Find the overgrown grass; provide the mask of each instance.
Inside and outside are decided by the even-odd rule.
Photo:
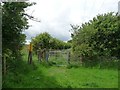
[[[83,67],[77,68],[72,68],[68,69],[65,67],[58,67],[60,68],[53,66],[55,67],[52,67],[48,69],[44,70],[46,75],[50,76],[54,76],[59,84],[63,87],[64,87],[68,88],[66,87],[79,88],[113,88],[118,87],[118,72],[113,70],[101,69],[102,70],[98,69],[84,68]]]
[[[110,69],[89,68],[87,68],[80,66],[68,65],[63,57],[60,58],[60,57],[56,59],[55,57],[51,57],[50,63],[49,64],[45,62],[42,63],[38,62],[37,57],[38,56],[34,55],[33,60],[34,64],[31,65],[27,64],[27,53],[28,52],[24,53],[22,60],[16,62],[16,68],[13,69],[8,71],[6,76],[4,77],[3,78],[4,84],[3,82],[3,87],[6,88],[118,88],[118,70]],[[57,66],[57,65],[65,64],[62,66]],[[23,51],[24,52],[27,50]],[[65,65],[66,63],[66,67]]]
[[[93,68],[94,69],[81,67],[77,68],[73,67],[69,69],[69,68],[63,66],[59,67],[55,66],[47,66],[49,67],[44,66],[45,64],[46,63],[42,64],[37,63],[37,68],[36,68],[32,65],[28,65],[24,62],[23,66],[20,67],[22,68],[17,69],[17,73],[16,70],[13,74],[13,72],[9,72],[6,77],[5,80],[5,85],[4,83],[3,87],[22,88],[57,88],[55,87],[60,88],[117,88],[118,86],[118,71],[116,70],[101,69],[97,69]]]

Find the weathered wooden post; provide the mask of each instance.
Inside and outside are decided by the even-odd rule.
[[[6,73],[6,55],[3,55],[2,59],[3,67],[3,74],[5,77]]]
[[[32,62],[32,43],[30,41],[29,50],[28,59],[28,63],[31,64]]]
[[[80,59],[80,63],[82,67],[83,64],[83,56],[81,54]]]
[[[39,45],[37,46],[38,48],[37,52],[38,56],[38,61],[40,61],[41,62],[43,58],[43,50],[42,49],[43,43],[42,42],[37,44]]]
[[[40,47],[37,52],[38,54],[38,61],[41,62],[42,60],[42,49]]]
[[[57,61],[58,55],[58,50],[59,50],[58,48],[55,52],[56,59]]]
[[[68,50],[67,57],[68,57],[67,60],[68,64],[70,64],[70,52]]]
[[[46,60],[48,63],[49,57],[49,49],[47,49],[46,52]]]

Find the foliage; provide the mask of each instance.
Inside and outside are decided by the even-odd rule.
[[[99,52],[99,55],[103,55],[114,56],[118,58],[119,58],[120,50],[120,34],[119,36],[120,30],[118,28],[118,21],[119,23],[117,15],[113,15],[113,13],[108,13],[108,14],[97,16],[96,21],[94,23],[94,28],[98,30],[97,31],[91,38],[90,43],[92,44],[90,44],[93,48],[95,50]]]
[[[3,2],[2,7],[2,45],[3,43],[2,47],[3,45],[2,50],[3,54],[8,53],[7,51],[8,49],[11,50],[13,56],[16,57],[17,57],[20,52],[21,48],[24,44],[26,36],[24,36],[26,35],[21,32],[29,27],[28,24],[27,20],[28,20],[24,14],[25,14],[25,8],[27,8],[27,7],[32,5],[32,4],[25,2],[16,2],[18,3],[12,2]]]
[[[87,58],[87,61],[92,60],[92,64],[94,62],[98,62],[98,58],[97,57],[101,58],[101,56],[109,57],[109,58],[113,57],[117,57],[119,60],[120,48],[120,30],[118,25],[119,21],[118,20],[118,16],[111,12],[103,15],[98,15],[98,16],[93,18],[93,20],[91,20],[87,23],[83,24],[80,26],[71,25],[73,31],[72,35],[71,35],[73,39],[72,41],[72,45],[73,53],[77,55],[77,57],[82,57],[84,58],[83,62],[85,62]]]
[[[33,47],[34,51],[35,50],[39,49],[40,46],[42,49],[45,48],[49,48],[50,45],[49,42],[52,37],[47,33],[45,33],[47,32],[43,33],[39,35],[38,35],[34,38],[32,39]]]
[[[32,40],[33,46],[33,50],[36,52],[39,48],[44,49],[44,48],[49,49],[66,49],[70,48],[71,44],[70,43],[66,43],[62,41],[52,37],[51,35],[46,32],[45,32],[43,33],[42,33],[38,35],[34,38]]]
[[[15,74],[10,72],[7,76],[7,77],[4,81],[3,88],[71,88],[69,87],[74,88],[118,88],[118,71],[116,70],[100,69],[92,68],[87,68],[79,67],[79,68],[72,66],[74,67],[62,67],[50,66],[49,68],[45,66],[40,64],[36,61],[36,64],[38,68],[34,69],[33,68],[33,67],[29,65],[24,62],[24,64],[23,68],[19,67],[16,72]],[[88,75],[89,73],[89,77]]]
[[[23,55],[21,59],[24,59],[22,60],[16,60],[15,62],[12,60],[11,59],[12,63],[14,63],[12,67],[8,72],[6,76],[7,77],[3,77],[3,89],[6,88],[118,88],[118,70],[106,69],[100,69],[96,67],[92,68],[88,68],[82,67],[78,65],[73,65],[71,64],[66,67],[67,66],[58,66],[60,67],[53,65],[47,66],[46,63],[40,64],[37,59],[37,55],[33,55],[34,64],[29,65],[26,63],[27,59],[27,54],[29,53],[25,51],[27,51],[27,46],[25,46],[22,51]],[[50,58],[50,61],[52,62],[53,61],[57,64],[65,64],[65,59],[60,56],[59,56],[57,60],[54,58]],[[88,75],[89,73],[89,77]]]

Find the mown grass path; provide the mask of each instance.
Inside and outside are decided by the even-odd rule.
[[[34,62],[37,67],[37,69],[32,71],[25,76],[24,78],[26,82],[23,83],[29,83],[27,84],[21,85],[21,87],[29,87],[46,88],[53,88],[57,87],[64,88],[118,88],[118,70],[103,69],[93,68],[87,68],[83,67],[75,68],[74,67],[69,69],[65,66],[45,66],[40,64],[37,60],[37,56],[34,56],[33,58]],[[59,60],[61,58],[58,58],[58,61],[58,62],[62,62],[62,60]],[[26,54],[25,57],[24,59],[26,59]],[[55,59],[54,60],[55,62]],[[64,61],[63,62],[64,64]]]
[[[41,63],[36,63],[35,66],[26,64],[22,65],[20,70],[16,70],[15,73],[9,73],[6,79],[6,83],[5,83],[4,87],[21,88],[118,88],[118,71],[116,70],[101,69],[91,68],[83,68],[85,67],[73,68],[75,67],[68,69],[67,67],[61,66],[62,67],[54,66],[46,66],[39,64]],[[29,68],[29,72],[26,68],[26,67]]]
[[[22,62],[20,61],[15,64],[18,64],[14,71],[15,72],[8,72],[8,73],[4,81],[5,81],[3,87],[16,88],[118,88],[118,70],[110,69],[105,69],[91,68],[87,68],[83,67],[75,68],[76,67],[69,68],[65,66],[54,66],[56,65],[51,66],[44,64],[40,64],[37,59],[37,57],[38,56],[34,55],[33,60],[34,64],[32,65],[27,64],[27,51],[23,56],[23,60]]]
[[[44,75],[50,78],[55,78],[52,80],[55,80],[58,86],[59,85],[61,87],[72,88],[70,87],[75,88],[92,88],[90,87],[95,88],[114,88],[118,87],[118,72],[113,70],[101,69],[102,70],[98,69],[82,68],[84,67],[78,68],[74,68],[68,69],[65,67],[59,67],[53,66],[48,68],[43,67],[42,71]],[[49,82],[50,81],[46,82],[49,83]],[[40,70],[41,72],[41,69]]]

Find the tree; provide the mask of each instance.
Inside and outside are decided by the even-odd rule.
[[[27,8],[29,6],[33,5],[33,4],[25,2],[3,2],[2,9],[2,47],[3,45],[2,50],[3,54],[8,54],[8,50],[10,50],[11,51],[13,56],[16,57],[17,57],[20,52],[21,48],[23,45],[25,41],[26,36],[24,36],[26,35],[21,32],[29,27],[28,24],[27,20],[28,20],[24,14],[25,14],[25,8]]]
[[[120,34],[119,36],[120,30],[117,28],[119,28],[118,23],[119,21],[117,15],[113,15],[113,13],[107,13],[109,14],[101,15],[97,16],[96,21],[95,23],[94,21],[94,27],[97,31],[91,38],[90,42],[92,46],[93,45],[94,47],[92,48],[96,49],[96,51],[100,52],[99,54],[101,55],[114,56],[118,58],[119,58],[120,44]],[[98,43],[96,45],[92,43],[94,42]]]
[[[38,35],[34,38],[32,40],[33,46],[33,50],[36,52],[39,48],[44,49],[44,48],[49,49],[50,45],[50,43],[49,43],[52,37],[46,32],[44,33],[42,33]]]
[[[39,48],[44,49],[44,48],[49,49],[67,49],[71,47],[71,44],[63,42],[63,41],[57,39],[52,37],[51,35],[46,32],[45,32],[43,33],[42,33],[38,35],[34,38],[32,40],[33,46],[33,50],[36,52]]]
[[[119,53],[120,49],[120,32],[118,24],[120,21],[118,21],[118,16],[113,14],[112,12],[110,13],[109,13],[102,15],[98,15],[98,16],[93,18],[93,20],[91,20],[87,23],[83,24],[80,26],[72,26],[72,30],[74,31],[71,36],[72,36],[72,49],[75,55],[77,55],[77,57],[84,57],[84,59],[86,58],[88,60],[92,60],[92,61],[96,59],[95,57],[105,56],[106,57],[115,57],[119,58],[120,52]],[[94,61],[94,62],[98,62],[96,61],[98,60]]]
[[[33,5],[33,3],[21,2],[2,2],[2,30],[2,46],[3,66],[4,66],[3,68],[4,72],[2,73],[7,72],[4,70],[8,69],[8,70],[12,69],[10,70],[16,69],[17,66],[18,68],[18,59],[20,62],[21,58],[21,54],[20,49],[21,51],[23,44],[24,46],[26,36],[22,32],[24,31],[22,30],[28,29],[29,26],[27,21],[28,19],[25,13],[25,8],[29,7],[29,6]],[[8,67],[9,65],[9,68],[6,68],[6,66]]]

